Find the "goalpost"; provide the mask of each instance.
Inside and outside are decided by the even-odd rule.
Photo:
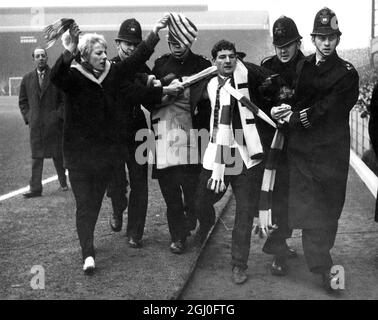
[[[22,79],[22,77],[9,77],[9,96],[12,96],[19,95],[20,87]]]

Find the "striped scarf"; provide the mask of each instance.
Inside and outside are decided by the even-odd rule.
[[[205,152],[203,163],[205,169],[212,170],[212,174],[208,182],[207,187],[216,193],[223,192],[226,188],[224,181],[224,175],[236,174],[237,169],[234,161],[233,152],[235,148],[241,148],[242,157],[244,157],[243,161],[256,164],[262,156],[263,151],[253,112],[244,105],[239,100],[232,98],[230,93],[226,89],[232,79],[224,79],[217,77],[210,80],[207,88],[212,108],[212,117],[210,122],[211,128],[211,138]],[[233,76],[233,82],[239,93],[249,100],[248,77],[248,69],[238,60]],[[232,128],[232,117],[234,113],[234,108],[238,108],[240,119],[241,128]],[[234,134],[233,129],[237,129],[238,134]],[[241,129],[241,137],[239,129]]]
[[[261,237],[269,237],[272,231],[278,227],[272,224],[272,200],[276,174],[276,170],[280,153],[282,150],[284,143],[284,135],[279,128],[276,131],[270,147],[265,165],[261,189],[259,207],[259,225],[254,225],[252,233]]]

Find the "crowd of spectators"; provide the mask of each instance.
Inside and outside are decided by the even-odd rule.
[[[378,74],[377,70],[372,67],[368,65],[357,69],[360,76],[360,93],[359,98],[355,107],[361,112],[361,116],[362,118],[366,117],[369,113],[369,107],[371,98],[375,83],[378,81]]]

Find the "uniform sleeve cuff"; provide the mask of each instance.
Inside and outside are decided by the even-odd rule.
[[[307,110],[309,109],[305,109],[301,111],[300,112],[300,120],[303,127],[307,129],[307,127],[308,129],[311,125],[308,119]]]

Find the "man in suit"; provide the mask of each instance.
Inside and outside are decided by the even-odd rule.
[[[24,76],[21,83],[19,98],[19,105],[25,124],[29,125],[32,162],[32,176],[30,180],[30,191],[22,195],[26,198],[42,196],[42,180],[43,162],[44,158],[52,158],[58,174],[58,178],[61,186],[61,190],[67,191],[68,189],[64,166],[63,165],[62,148],[63,106],[64,100],[63,93],[50,82],[50,69],[47,63],[48,59],[46,50],[40,47],[36,47],[32,54],[35,69]]]

